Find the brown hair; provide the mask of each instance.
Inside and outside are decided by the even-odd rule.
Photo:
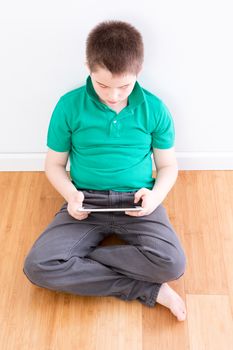
[[[95,72],[99,66],[108,70],[114,75],[120,75],[125,73],[138,74],[142,67],[144,52],[142,36],[138,30],[130,24],[122,21],[112,20],[108,20],[100,23],[92,29],[87,38],[86,43],[86,57],[87,63],[91,72]]]

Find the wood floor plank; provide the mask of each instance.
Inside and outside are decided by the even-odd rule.
[[[188,324],[190,344],[190,350],[205,350],[209,349],[213,350],[226,349],[231,349],[233,342],[233,322],[230,307],[228,295],[195,295],[187,294],[188,320]]]
[[[185,275],[185,289],[187,293],[208,294],[227,294],[228,290],[228,286],[226,282],[226,273],[223,255],[222,238],[220,234],[220,225],[217,208],[215,188],[215,172],[199,172],[195,171],[190,173],[182,172],[173,192],[173,221],[178,233],[182,238],[182,242],[187,258],[187,265]],[[172,207],[171,201],[168,208]]]
[[[225,171],[222,176],[216,175],[216,187],[215,193],[217,205],[217,215],[219,219],[219,237],[220,235],[224,254],[223,255],[223,260],[225,264],[226,276],[226,280],[228,287],[228,294],[230,299],[231,305],[231,311],[233,316],[233,253],[232,255],[233,249],[233,177],[231,171]]]
[[[181,171],[176,184],[164,201],[169,217],[183,245],[187,258],[187,268],[185,274],[179,280],[168,283],[187,303],[187,321],[178,322],[168,309],[158,304],[153,308],[148,308],[135,301],[127,302],[111,297],[82,297],[40,288],[30,283],[24,275],[22,270],[24,259],[34,241],[43,231],[64,202],[64,200],[48,181],[43,172],[0,172],[0,189],[1,193],[0,212],[0,343],[3,350],[65,350],[110,350],[131,350],[178,349],[182,350],[223,349],[230,349],[233,343],[232,335],[233,295],[233,171]],[[119,241],[115,236],[110,238],[101,244],[113,244]]]
[[[187,322],[177,322],[177,318],[171,313],[169,309],[157,303],[154,308],[143,307],[143,320],[142,318],[143,326],[143,350],[172,350],[176,349],[183,350],[189,349],[189,344]],[[184,278],[183,276],[179,280],[175,281],[169,282],[169,284],[185,301]]]

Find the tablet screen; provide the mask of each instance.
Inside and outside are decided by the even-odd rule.
[[[78,208],[77,211],[110,211],[139,211],[143,209],[141,206],[133,206],[120,208],[118,207],[88,207],[84,205],[82,208]]]

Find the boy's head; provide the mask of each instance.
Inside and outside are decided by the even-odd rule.
[[[125,102],[132,91],[138,75],[142,68],[144,53],[143,43],[141,34],[130,24],[122,21],[111,20],[100,23],[88,34],[86,45],[86,64],[91,76],[93,86],[97,94],[102,102],[116,106]]]

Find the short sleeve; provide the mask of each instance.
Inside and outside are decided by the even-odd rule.
[[[152,133],[152,145],[154,148],[163,149],[167,149],[173,147],[175,142],[175,129],[173,119],[168,109],[165,104],[161,101],[161,105],[160,106],[159,111],[156,115],[156,124],[155,128]]]
[[[61,99],[60,99],[54,109],[51,117],[48,129],[47,136],[47,146],[52,149],[58,152],[63,152],[70,151],[71,147],[71,132],[68,121],[67,115],[64,110],[63,104]]]

